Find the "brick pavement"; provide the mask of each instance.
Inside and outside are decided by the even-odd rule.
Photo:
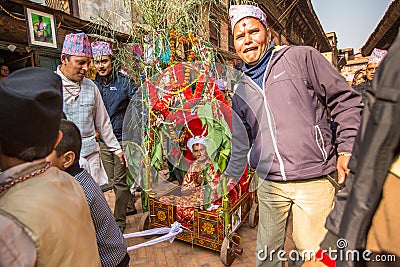
[[[164,266],[195,267],[203,267],[224,266],[220,260],[219,252],[204,248],[179,240],[174,240],[174,243],[165,242],[129,252],[131,259],[130,266],[139,266],[160,267]],[[247,219],[237,232],[241,238],[241,247],[243,247],[243,254],[235,259],[232,266],[255,266],[255,250],[256,244],[257,228],[250,228]],[[138,214],[128,217],[127,226],[125,233],[130,233],[138,231],[137,227],[142,215],[140,198],[136,203]],[[132,238],[127,240],[128,247],[145,242],[150,239],[141,238]],[[112,209],[114,203],[115,197],[112,191],[108,191],[105,196]],[[136,193],[136,197],[139,198],[139,193]]]

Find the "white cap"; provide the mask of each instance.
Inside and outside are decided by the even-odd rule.
[[[205,137],[203,136],[195,136],[191,138],[190,138],[187,143],[187,147],[191,150],[192,153],[193,151],[193,145],[196,144],[202,144],[207,147],[207,141]]]

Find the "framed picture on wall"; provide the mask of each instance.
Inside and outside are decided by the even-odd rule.
[[[56,32],[55,15],[47,13],[28,8],[25,7],[25,12],[27,27],[27,33],[28,41],[29,45],[33,45],[46,47],[53,48],[57,48],[57,36]]]

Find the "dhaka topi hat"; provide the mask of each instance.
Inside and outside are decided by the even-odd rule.
[[[203,136],[195,136],[191,138],[190,138],[187,143],[187,147],[189,148],[192,153],[193,151],[193,145],[198,144],[202,144],[207,147],[207,141],[205,137]]]
[[[110,43],[102,41],[99,41],[91,43],[92,54],[94,58],[97,57],[108,55],[113,55],[112,49],[111,48]]]
[[[65,36],[65,37],[62,50],[62,54],[65,54],[75,56],[79,56],[92,57],[92,54],[90,42],[88,37],[85,33],[81,33],[73,34],[73,33]]]
[[[248,17],[252,17],[258,19],[266,28],[267,26],[267,16],[259,7],[251,5],[231,5],[229,11],[232,33],[235,26],[238,22],[244,18]]]
[[[62,99],[62,82],[60,76],[48,69],[36,67],[30,67],[17,70],[0,82],[0,138],[10,144],[22,145],[28,147],[46,146],[57,139],[62,113],[63,100]]]
[[[371,54],[371,55],[367,64],[376,63],[381,63],[382,59],[383,60],[387,53],[387,50],[383,50],[375,48],[374,49]]]

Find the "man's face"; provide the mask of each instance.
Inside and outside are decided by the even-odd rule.
[[[104,55],[106,56],[100,56],[95,58],[94,63],[99,75],[102,76],[107,76],[111,73],[112,69],[112,64],[111,59],[109,55]]]
[[[257,64],[267,50],[268,49],[271,36],[269,29],[267,31],[259,20],[254,18],[249,17],[241,20],[234,26],[233,36],[234,38],[234,46],[239,57],[247,64],[251,66]]]
[[[192,153],[195,159],[200,161],[204,161],[208,159],[208,156],[206,148],[207,147],[202,144],[194,144],[192,147]]]
[[[64,76],[70,80],[75,82],[79,82],[83,80],[88,69],[90,63],[90,59],[89,57],[81,56],[72,56],[68,59],[66,55],[64,53],[61,57],[61,62],[62,64],[60,69]]]
[[[9,70],[8,66],[2,66],[0,70],[0,76],[5,77],[7,77],[9,74]]]
[[[367,65],[366,72],[366,78],[371,81],[372,80],[373,80],[375,73],[378,68],[380,64],[381,63],[371,63]]]

